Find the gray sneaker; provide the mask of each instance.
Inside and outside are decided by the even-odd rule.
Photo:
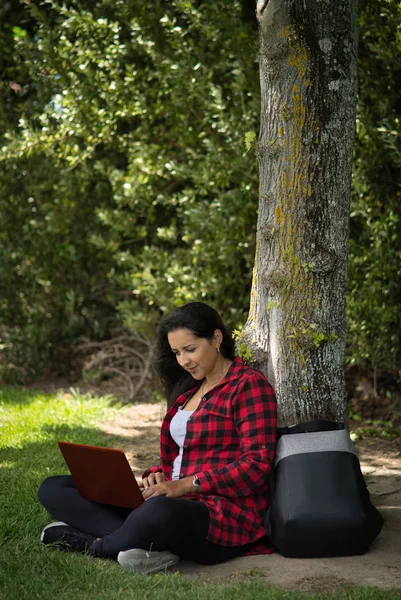
[[[117,559],[120,565],[124,568],[131,571],[139,573],[151,573],[164,570],[176,564],[180,561],[180,557],[168,551],[148,551],[141,549],[131,549],[129,550],[119,552]]]

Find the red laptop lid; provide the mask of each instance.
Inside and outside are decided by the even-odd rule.
[[[130,508],[134,509],[144,502],[143,497],[124,452],[120,450],[60,441],[58,444],[77,487],[82,497],[90,501]]]

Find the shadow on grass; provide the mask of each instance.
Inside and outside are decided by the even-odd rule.
[[[98,398],[107,399],[107,403],[110,407],[122,404],[113,395],[107,396],[89,392],[82,393],[78,390],[64,390],[58,389],[46,391],[38,389],[28,389],[24,387],[8,386],[1,386],[0,391],[0,404],[15,405],[28,405],[38,400],[53,400],[56,396],[62,397],[71,398],[75,395],[82,400],[88,400],[93,401],[94,398]]]
[[[82,427],[70,426],[66,424],[48,425],[43,427],[42,430],[58,442],[59,440],[78,443],[105,446],[103,447],[119,447],[123,444],[125,448],[131,439],[125,435],[120,435],[116,433],[109,433],[97,428]],[[140,426],[140,431],[136,430],[135,434],[132,438],[132,446],[142,451],[146,449],[146,445],[151,435],[154,435],[156,429],[158,432],[160,428],[153,425]],[[92,441],[97,439],[96,443]],[[57,445],[56,450],[59,452]]]

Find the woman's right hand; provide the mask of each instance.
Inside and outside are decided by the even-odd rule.
[[[145,489],[152,486],[165,481],[164,473],[160,471],[155,473],[150,473],[148,477],[143,478],[142,482],[145,488]]]

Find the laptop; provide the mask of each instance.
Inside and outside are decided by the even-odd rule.
[[[82,497],[90,501],[134,509],[141,505],[144,500],[140,489],[126,457],[124,452],[120,450],[61,441],[58,444],[75,483]]]

